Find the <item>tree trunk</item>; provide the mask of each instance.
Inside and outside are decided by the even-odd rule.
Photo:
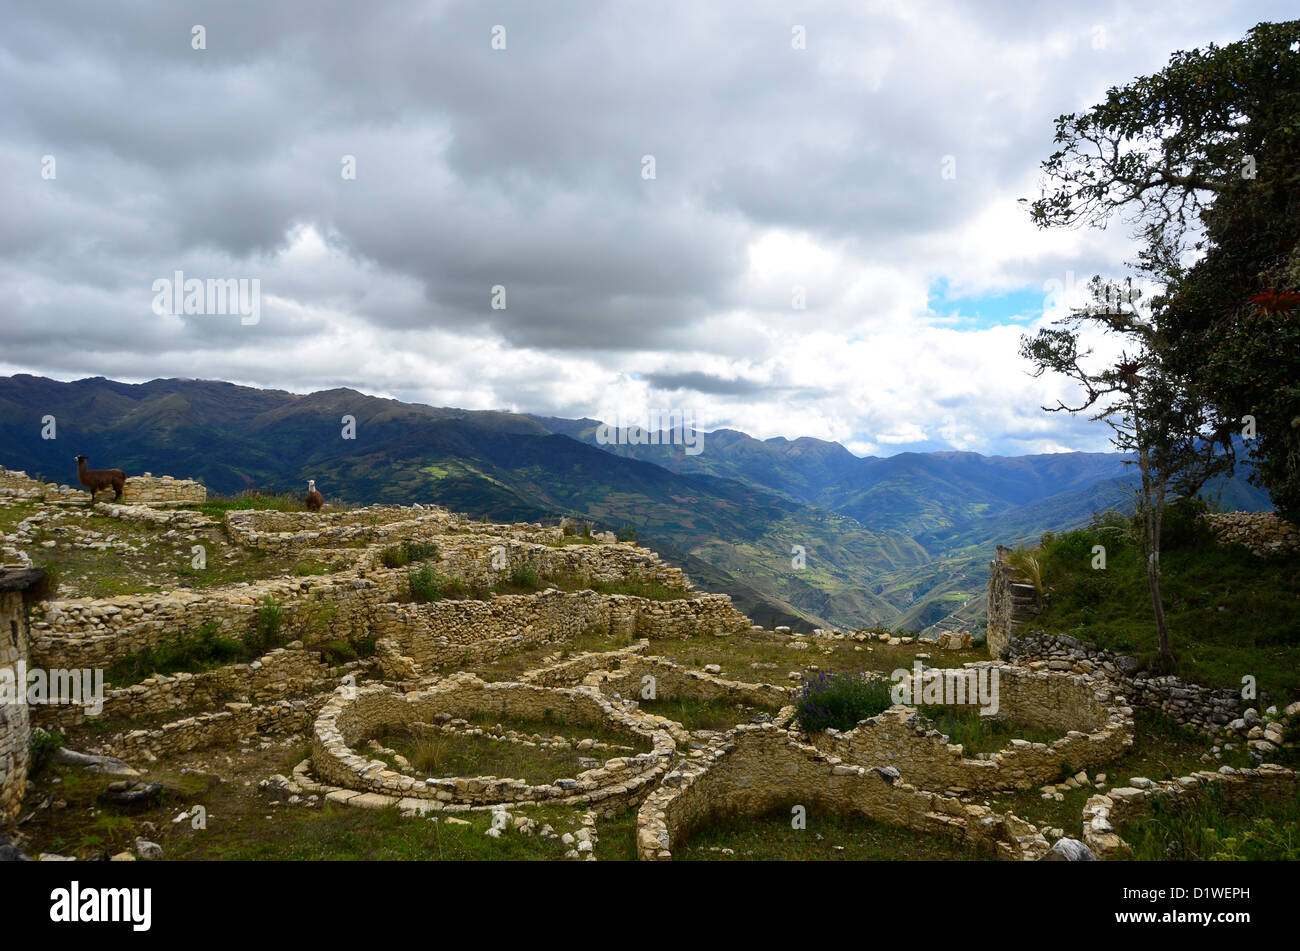
[[[1160,558],[1162,519],[1166,486],[1164,471],[1156,471],[1151,455],[1149,438],[1139,422],[1135,422],[1135,431],[1137,438],[1142,493],[1139,505],[1143,523],[1147,561],[1147,580],[1152,603],[1159,649],[1159,659],[1164,664],[1172,663],[1173,658],[1160,590]],[[1140,419],[1137,402],[1134,398],[1133,403],[1135,421]]]
[[[1149,514],[1149,527],[1147,569],[1148,585],[1151,596],[1159,646],[1159,654],[1162,662],[1172,662],[1173,658],[1160,590],[1160,566],[1161,534],[1163,511],[1163,491],[1157,487],[1153,501],[1154,505]]]
[[[1148,584],[1152,601],[1159,644],[1160,657],[1164,662],[1172,661],[1173,657],[1160,592],[1159,567],[1159,551],[1152,553],[1148,560]]]

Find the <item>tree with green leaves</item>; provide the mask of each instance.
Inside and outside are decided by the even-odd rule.
[[[1139,546],[1146,558],[1147,575],[1161,663],[1169,665],[1174,659],[1160,591],[1160,559],[1162,527],[1166,504],[1176,498],[1193,498],[1211,477],[1230,470],[1234,460],[1232,438],[1217,438],[1211,416],[1190,387],[1161,360],[1158,328],[1141,315],[1131,282],[1120,285],[1097,278],[1091,282],[1092,303],[1032,335],[1022,336],[1020,354],[1033,363],[1035,377],[1047,372],[1059,373],[1078,383],[1081,390],[1077,403],[1043,407],[1048,412],[1092,413],[1091,419],[1103,421],[1112,429],[1112,442],[1119,451],[1131,454],[1139,476],[1134,492],[1135,520],[1139,528]],[[1125,348],[1115,364],[1093,362],[1091,350],[1081,350],[1081,334],[1090,326],[1122,338]]]
[[[1165,288],[1152,302],[1152,330],[1143,359],[1195,394],[1183,394],[1215,417],[1212,432],[1219,441],[1235,430],[1248,436],[1253,481],[1267,488],[1280,514],[1300,522],[1300,232],[1300,21],[1259,24],[1237,43],[1174,53],[1164,70],[1109,90],[1104,101],[1086,112],[1057,118],[1054,153],[1041,166],[1052,190],[1029,204],[1033,220],[1041,227],[1104,226],[1117,214],[1131,221],[1142,244],[1134,267]]]

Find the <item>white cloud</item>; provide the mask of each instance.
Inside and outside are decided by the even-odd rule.
[[[366,18],[308,3],[212,10],[208,50],[196,59],[181,17],[73,3],[56,18],[40,5],[13,11],[0,44],[7,108],[0,134],[0,201],[11,212],[0,232],[0,369],[63,376],[201,376],[296,390],[341,386],[442,405],[580,416],[676,407],[694,409],[702,426],[837,439],[858,453],[946,447],[1001,453],[1105,448],[1105,429],[1039,408],[1072,395],[1063,381],[1030,378],[1016,352],[1019,333],[1063,312],[1050,288],[1122,271],[1133,251],[1123,231],[1037,231],[1015,199],[1037,194],[1037,164],[1050,152],[1053,117],[1095,103],[1107,87],[1161,67],[1172,50],[1235,39],[1257,20],[1286,13],[1277,3],[1246,11],[1207,2],[1029,8],[1020,3],[821,4],[798,13],[779,3],[737,4],[733,13],[688,5],[505,4],[509,52],[492,54],[479,10],[469,3],[373,4]],[[192,276],[260,277],[265,298],[261,324],[157,317],[149,311],[151,281],[179,269]],[[1003,327],[947,322],[927,309],[937,281],[960,298],[1041,289],[1046,317],[1033,310]],[[509,288],[507,310],[487,306],[493,284]],[[808,50],[790,49],[790,27],[807,26]],[[655,153],[659,177],[641,179],[640,156]],[[43,181],[39,161],[55,153],[59,177]],[[341,156],[357,156],[357,180],[340,177]],[[942,155],[956,156],[957,179],[940,178]],[[1113,341],[1095,340],[1100,360],[1113,356]],[[792,306],[796,285],[806,290],[806,309]]]

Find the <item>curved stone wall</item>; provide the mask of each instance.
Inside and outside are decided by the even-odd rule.
[[[1070,674],[1032,670],[979,661],[961,668],[971,674],[997,669],[999,688],[999,717],[1058,731],[1064,735],[1048,745],[1012,738],[1006,748],[982,758],[970,758],[909,706],[895,706],[843,733],[831,729],[808,738],[813,745],[852,763],[898,767],[904,780],[927,789],[954,789],[989,791],[1026,789],[1057,779],[1067,764],[1076,770],[1106,763],[1133,744],[1132,711],[1121,696],[1114,695],[1104,680]]]
[[[722,700],[731,701],[772,711],[778,711],[790,701],[790,691],[782,686],[748,683],[726,680],[709,673],[684,667],[662,657],[629,655],[621,658],[617,670],[599,670],[584,676],[582,683],[594,687],[608,696],[635,700],[643,695],[646,677],[653,677],[655,699],[688,699],[701,702]]]
[[[1002,859],[1035,859],[1048,852],[1049,845],[1034,826],[1016,817],[908,785],[893,768],[849,765],[799,740],[795,735],[771,723],[744,725],[713,740],[702,754],[681,763],[643,803],[638,814],[637,851],[642,860],[666,860],[700,823],[715,815],[760,814],[798,804],[810,810],[820,808],[954,838]]]
[[[325,704],[315,722],[312,769],[319,779],[354,792],[373,793],[396,799],[430,800],[442,807],[488,806],[504,803],[553,802],[557,803],[602,802],[609,808],[623,808],[645,794],[673,761],[676,745],[669,731],[654,729],[646,720],[622,710],[590,688],[548,688],[522,683],[487,683],[469,674],[460,674],[419,692],[405,694],[380,684],[353,690],[341,689]],[[548,713],[562,714],[570,724],[600,724],[649,743],[652,751],[608,760],[601,765],[547,784],[534,785],[519,779],[490,777],[418,780],[389,769],[383,761],[369,760],[355,751],[358,746],[387,729],[432,723],[440,717],[462,717],[482,713],[505,718],[540,719]]]

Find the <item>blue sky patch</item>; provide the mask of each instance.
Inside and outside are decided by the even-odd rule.
[[[1026,324],[1041,316],[1047,293],[1041,287],[1033,286],[1003,292],[964,296],[953,296],[950,292],[947,278],[941,278],[931,283],[927,301],[928,310],[944,325],[959,329],[983,329],[1011,323]]]

